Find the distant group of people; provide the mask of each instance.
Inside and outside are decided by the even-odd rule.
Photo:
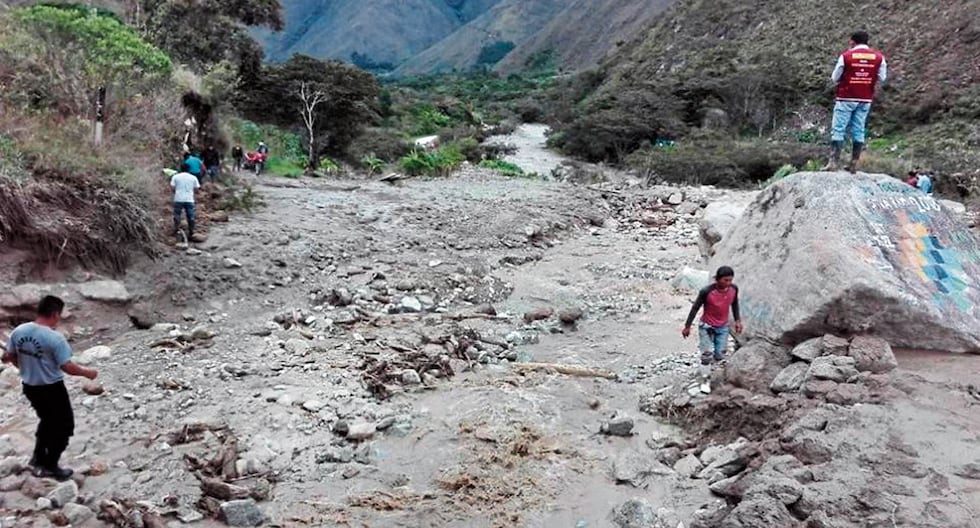
[[[190,241],[194,234],[196,219],[196,192],[208,178],[212,182],[219,182],[222,171],[222,154],[212,145],[207,145],[203,151],[199,153],[189,150],[185,152],[177,173],[171,176],[170,185],[174,191],[173,208],[174,236],[180,235],[182,219],[186,216],[187,228],[187,240]],[[261,140],[255,152],[245,153],[240,145],[234,146],[231,151],[234,172],[240,171],[247,164],[264,164],[269,152],[269,147]],[[261,170],[261,165],[255,168],[257,173]]]
[[[934,183],[934,177],[929,172],[917,169],[909,172],[905,181],[909,185],[920,190],[927,195],[932,194]]]

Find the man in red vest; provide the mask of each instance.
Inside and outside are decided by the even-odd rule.
[[[851,172],[856,172],[858,163],[865,144],[865,126],[878,85],[887,79],[887,63],[882,53],[868,46],[870,38],[868,32],[860,31],[851,35],[850,48],[839,57],[831,78],[837,86],[836,100],[833,117],[831,145],[832,149],[830,161],[824,170],[838,170],[846,133],[849,126],[853,145],[852,160],[845,168]]]

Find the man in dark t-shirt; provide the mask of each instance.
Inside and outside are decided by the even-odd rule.
[[[700,390],[705,393],[710,393],[710,374],[712,361],[719,362],[724,360],[730,331],[729,320],[730,311],[734,318],[734,329],[736,334],[741,333],[743,328],[741,323],[738,299],[738,288],[734,283],[734,270],[726,265],[717,270],[714,282],[701,290],[690,311],[681,335],[686,339],[690,336],[693,322],[699,310],[704,309],[699,326],[699,349],[701,353],[701,366],[700,370],[702,381]]]

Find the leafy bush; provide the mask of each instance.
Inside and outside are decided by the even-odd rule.
[[[349,159],[360,160],[377,157],[387,162],[393,162],[408,154],[411,150],[411,143],[402,135],[391,129],[373,127],[365,129],[363,133],[353,140],[348,149]]]
[[[768,180],[785,164],[794,167],[801,166],[820,154],[822,149],[815,146],[796,143],[771,143],[763,141],[715,141],[680,143],[670,148],[648,147],[636,152],[627,158],[627,164],[665,181],[679,183],[718,185],[740,187]]]
[[[483,160],[480,164],[481,167],[493,170],[507,176],[518,177],[525,176],[524,170],[512,163],[501,160],[491,160]]]
[[[375,157],[366,157],[361,160],[361,164],[365,167],[369,169],[370,174],[380,174],[386,168],[388,164],[385,160]]]
[[[459,167],[466,159],[457,145],[452,144],[430,152],[415,149],[407,156],[402,158],[399,163],[402,169],[409,174],[414,175],[447,176]]]
[[[432,106],[426,105],[415,110],[412,115],[414,121],[414,125],[409,132],[416,136],[425,136],[434,134],[444,127],[448,126],[452,121],[449,116],[441,112]]]
[[[476,62],[476,67],[489,67],[495,65],[506,57],[516,46],[515,42],[507,41],[495,41],[495,42],[484,45],[481,50]]]

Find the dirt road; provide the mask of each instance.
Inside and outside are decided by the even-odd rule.
[[[678,335],[691,299],[668,285],[678,269],[698,262],[696,222],[702,204],[734,194],[710,189],[682,189],[690,213],[663,204],[678,188],[629,189],[504,178],[468,168],[446,180],[412,180],[395,187],[371,181],[265,180],[257,187],[268,206],[213,229],[197,255],[173,251],[160,261],[143,263],[125,279],[162,323],[146,331],[125,328],[125,321],[81,312],[75,324],[102,327],[75,346],[108,345],[112,356],[95,362],[107,393],[88,397],[72,382],[78,427],[65,463],[76,467],[104,464],[109,470],[86,478],[81,490],[93,510],[104,497],[148,502],[142,507],[207,527],[193,512],[200,497],[201,464],[231,447],[235,452],[223,476],[243,486],[272,487],[259,506],[271,524],[280,526],[611,527],[610,509],[632,498],[643,498],[689,525],[696,512],[725,507],[705,481],[682,477],[654,458],[662,439],[689,436],[637,407],[641,397],[687,385],[695,369],[694,345]],[[948,475],[977,457],[978,401],[962,372],[976,372],[975,358],[944,358],[945,368],[935,372],[918,356],[901,356],[911,369],[899,374],[906,396],[889,405],[890,429],[924,465],[941,470],[947,480],[935,518],[950,518],[949,526],[969,526],[980,507],[980,490],[970,478]],[[29,453],[34,422],[25,401],[2,409],[2,429],[12,454]],[[610,369],[619,379],[579,378],[547,372],[521,372],[517,366],[530,360]],[[14,490],[0,493],[7,515],[45,526],[32,497]],[[629,436],[600,435],[600,426],[617,414],[628,415],[635,424]],[[15,400],[19,382],[8,368],[0,376],[9,401]],[[897,526],[911,526],[923,517],[908,513]]]

